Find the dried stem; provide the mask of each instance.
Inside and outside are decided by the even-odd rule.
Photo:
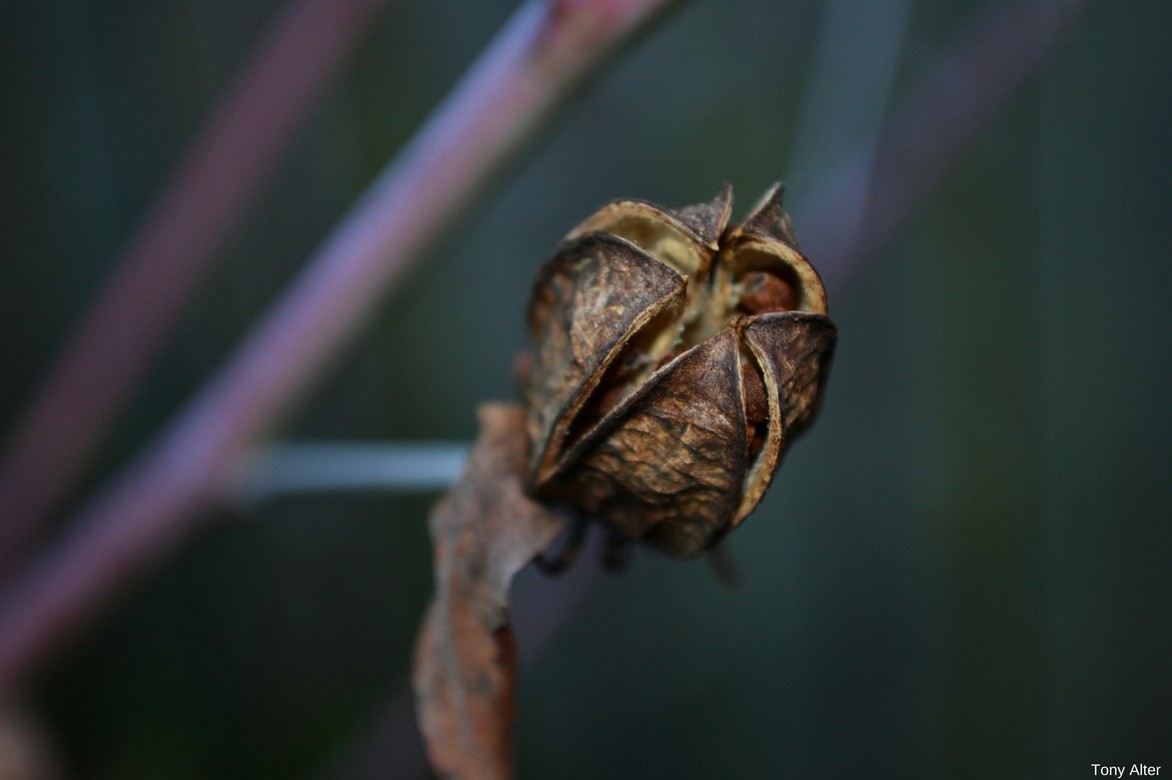
[[[151,211],[147,214],[118,259],[113,272],[12,431],[0,469],[0,579],[8,578],[25,548],[82,469],[211,266],[217,250],[238,222],[359,36],[386,4],[387,0],[297,0],[267,32],[252,59],[220,104],[215,108]]]
[[[0,691],[17,684],[49,650],[94,617],[98,607],[131,575],[162,558],[199,525],[209,507],[220,499],[234,466],[244,450],[284,415],[366,318],[385,291],[405,270],[409,259],[469,200],[495,170],[588,72],[672,0],[566,0],[546,3],[533,0],[522,6],[399,159],[384,172],[313,257],[303,273],[212,380],[153,443],[78,516],[73,534],[44,558],[7,594],[0,611]]]
[[[565,520],[526,494],[524,484],[530,452],[523,408],[513,405],[494,403],[480,407],[481,432],[457,483],[433,509],[429,521],[434,550],[435,590],[417,640],[413,680],[419,724],[432,766],[441,777],[465,780],[505,780],[514,774],[513,732],[515,703],[516,645],[509,618],[509,590],[515,574],[555,539],[566,527]]]

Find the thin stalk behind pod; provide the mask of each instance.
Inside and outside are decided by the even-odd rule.
[[[571,502],[675,556],[692,557],[709,548],[753,511],[766,492],[788,442],[811,421],[819,406],[836,339],[821,279],[800,250],[777,185],[771,189],[740,225],[728,226],[732,192],[727,185],[712,202],[672,211],[643,201],[623,200],[608,203],[571,232],[536,277],[529,308],[534,363],[525,390],[527,428],[532,446],[529,485],[535,496]]]

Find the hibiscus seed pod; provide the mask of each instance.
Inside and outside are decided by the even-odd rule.
[[[726,185],[713,202],[674,211],[637,200],[612,201],[571,231],[536,277],[528,313],[534,351],[524,390],[532,452],[530,488],[539,497],[569,501],[676,556],[689,557],[708,549],[752,512],[768,488],[787,443],[810,422],[819,405],[835,343],[836,329],[828,317],[825,290],[817,273],[800,252],[776,185],[740,225],[728,226],[732,190]]]

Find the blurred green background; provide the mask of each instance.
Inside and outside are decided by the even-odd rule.
[[[740,588],[721,587],[702,562],[679,563],[639,549],[625,574],[607,578],[521,676],[519,730],[521,778],[938,777],[1066,778],[1090,775],[1092,763],[1172,765],[1172,371],[1167,343],[1172,330],[1172,8],[1155,2],[1091,2],[1049,57],[872,263],[829,292],[841,339],[822,418],[789,455],[765,504],[727,543],[744,576]],[[569,227],[611,197],[637,196],[676,206],[708,199],[725,180],[736,187],[738,215],[774,180],[784,179],[799,238],[830,177],[984,9],[985,2],[764,3],[692,0],[577,100],[400,287],[285,435],[321,439],[471,439],[477,402],[512,396],[511,357],[524,345],[523,308],[531,274]],[[402,682],[431,579],[425,515],[431,499],[357,494],[279,500],[217,526],[128,592],[103,621],[40,676],[29,704],[67,774],[95,778],[294,778],[329,768]],[[272,1],[47,2],[0,6],[0,194],[3,200],[0,277],[0,419],[6,431],[187,144],[282,3]],[[216,366],[512,11],[512,1],[394,0],[308,123],[87,476],[89,486],[136,450]]]

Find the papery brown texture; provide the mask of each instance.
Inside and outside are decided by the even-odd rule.
[[[781,205],[781,186],[773,187],[740,225],[728,226],[732,190],[726,186],[711,203],[671,211],[640,200],[608,203],[571,232],[535,280],[529,311],[533,359],[525,392],[528,431],[533,447],[529,471],[529,486],[538,497],[567,500],[676,556],[693,556],[710,547],[754,509],[767,490],[786,446],[812,419],[819,405],[836,339],[822,282],[799,248],[790,220]]]
[[[512,777],[516,654],[507,611],[508,588],[513,576],[563,530],[566,522],[527,496],[522,483],[527,464],[528,448],[523,412],[515,406],[488,403],[480,408],[481,434],[455,487],[433,508],[429,524],[434,545],[436,589],[417,642],[413,680],[418,719],[432,766],[440,777],[467,780],[501,780]]]

